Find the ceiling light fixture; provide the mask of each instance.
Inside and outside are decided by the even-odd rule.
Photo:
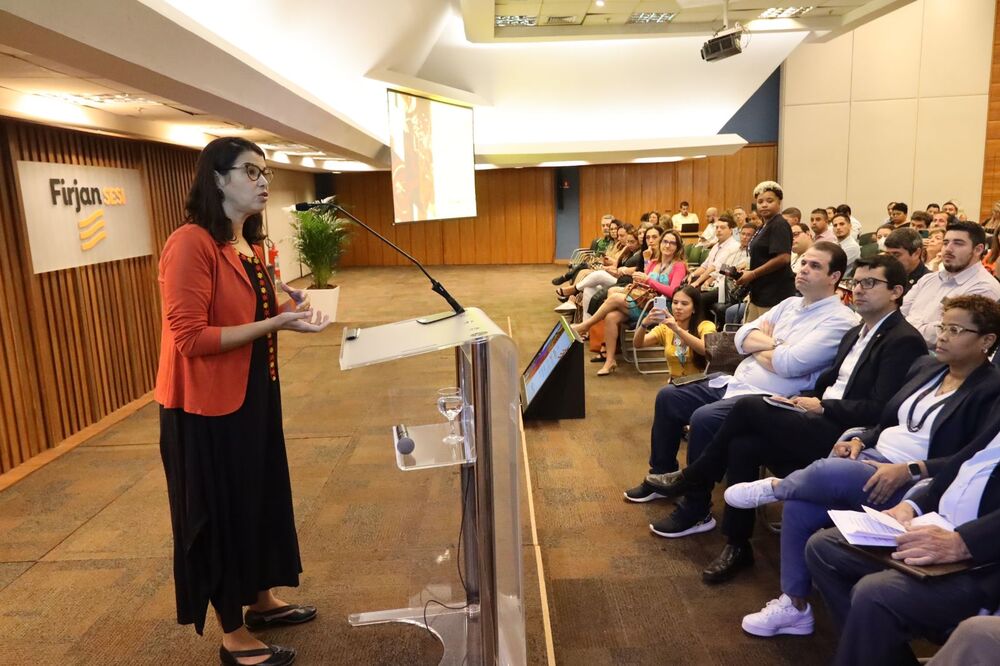
[[[495,18],[495,27],[535,27],[537,24],[537,16],[517,15],[497,15]]]
[[[659,24],[671,22],[677,14],[677,12],[636,12],[631,15],[627,21],[628,24]]]
[[[759,16],[760,19],[790,19],[799,18],[815,8],[812,6],[791,6],[789,7],[772,7],[765,10]]]
[[[657,156],[655,157],[643,157],[632,159],[632,163],[640,164],[653,163],[658,163],[677,162],[681,161],[685,158],[681,156]]]
[[[595,0],[595,5],[600,8],[603,8],[605,5],[605,0]]]

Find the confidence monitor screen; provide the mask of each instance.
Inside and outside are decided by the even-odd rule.
[[[476,207],[472,109],[389,90],[388,97],[394,219],[396,223],[476,216]]]
[[[555,326],[522,375],[525,398],[525,407],[531,402],[538,391],[545,383],[556,366],[570,348],[574,340],[573,336],[565,319],[561,318]]]

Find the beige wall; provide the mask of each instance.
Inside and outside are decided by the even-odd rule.
[[[290,241],[291,232],[292,214],[282,209],[300,202],[315,200],[314,173],[286,170],[276,170],[276,177],[270,188],[270,194],[265,214],[265,220],[270,238],[277,246],[279,253],[279,262],[283,279],[290,280],[300,277],[305,274],[305,269],[298,261],[297,255]]]
[[[785,204],[806,210],[847,201],[867,230],[872,230],[885,219],[887,201],[905,201],[913,211],[933,201],[957,200],[972,218],[978,218],[982,182],[995,5],[994,0],[918,0],[825,44],[802,44],[783,64],[778,177],[785,190]]]

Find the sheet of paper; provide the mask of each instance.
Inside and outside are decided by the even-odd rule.
[[[895,534],[903,533],[905,530],[904,526],[891,516],[887,514],[867,506],[862,507],[866,515],[881,524],[893,530]]]
[[[954,531],[955,527],[946,519],[936,512],[929,512],[913,519],[910,524],[913,526],[935,526],[940,527],[949,531]]]
[[[902,531],[897,531],[874,520],[862,512],[839,510],[829,510],[828,515],[850,544],[857,545],[896,546],[895,537]]]

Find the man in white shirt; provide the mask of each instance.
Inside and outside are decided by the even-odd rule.
[[[683,200],[680,204],[680,211],[672,216],[671,220],[675,229],[679,232],[683,230],[682,225],[690,223],[699,224],[699,219],[697,214],[689,212],[689,203]]]
[[[847,275],[852,275],[854,264],[860,257],[860,247],[852,233],[851,221],[847,215],[838,212],[834,217],[832,223],[833,231],[838,243],[845,252],[848,260]]]
[[[733,259],[740,249],[740,241],[734,236],[735,222],[730,215],[724,215],[714,222],[715,235],[718,241],[716,245],[712,248],[705,262],[692,271],[690,277],[690,285],[706,290],[713,288],[715,280],[719,277],[718,271],[722,266],[733,265]]]
[[[981,263],[986,244],[985,231],[978,223],[957,221],[948,225],[941,253],[943,270],[929,273],[919,280],[905,296],[901,310],[904,317],[921,332],[930,349],[934,349],[937,333],[936,325],[941,319],[941,303],[943,298],[961,295],[983,295],[995,300],[1000,300],[1000,284]]]
[[[853,285],[854,304],[863,321],[844,336],[832,366],[820,376],[815,386],[789,401],[803,411],[785,410],[765,402],[761,395],[740,398],[702,455],[680,472],[648,477],[645,482],[662,497],[675,497],[700,488],[710,488],[724,478],[732,485],[757,480],[762,464],[781,476],[829,454],[831,446],[847,428],[876,425],[885,403],[903,386],[907,372],[918,358],[928,355],[921,335],[898,312],[898,302],[902,297],[907,274],[900,263],[888,255],[877,255],[869,260],[860,260]],[[723,582],[754,562],[750,540],[753,534],[755,511],[726,506],[722,527],[729,543],[702,573],[704,582]]]
[[[842,204],[836,207],[836,213],[846,215],[851,225],[851,235],[856,239],[859,237],[862,231],[862,222],[853,216],[851,207],[847,204]]]
[[[662,474],[678,470],[677,454],[685,425],[690,424],[688,439],[688,462],[698,459],[740,396],[759,394],[795,395],[814,386],[818,377],[832,363],[841,339],[858,322],[858,316],[843,304],[834,292],[846,268],[846,256],[838,245],[821,241],[805,252],[803,269],[795,277],[796,288],[803,296],[787,298],[758,319],[741,327],[735,338],[736,349],[742,354],[748,354],[732,375],[712,375],[709,380],[680,386],[670,385],[660,390],[656,398],[651,436],[650,474]],[[708,531],[714,528],[715,521],[710,512],[711,499],[709,495],[684,498],[688,501],[666,519],[649,527],[656,535],[674,537]],[[648,494],[646,481],[625,493],[630,501],[648,501],[634,498]]]
[[[792,247],[791,262],[790,266],[793,272],[797,274],[801,264],[801,259],[807,249],[812,246],[813,240],[809,227],[806,223],[800,222],[791,224],[792,238]]]
[[[701,234],[698,242],[699,246],[706,248],[712,248],[717,242],[715,227],[715,223],[718,218],[718,212],[716,207],[709,207],[706,211],[706,226],[704,230]]]

